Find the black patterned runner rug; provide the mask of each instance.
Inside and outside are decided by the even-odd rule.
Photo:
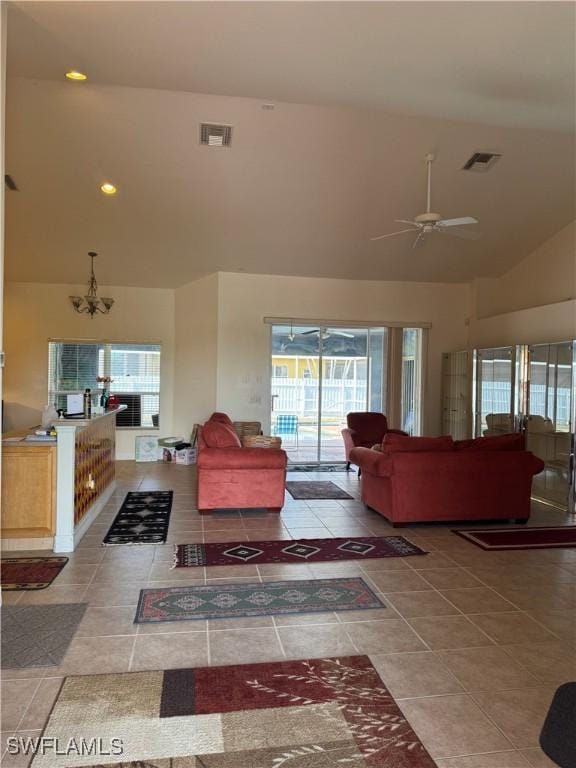
[[[173,491],[143,491],[128,493],[112,525],[103,541],[104,546],[116,545],[161,544],[166,542],[173,497]]]

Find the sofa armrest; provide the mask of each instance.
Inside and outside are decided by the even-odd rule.
[[[198,453],[198,469],[286,469],[287,455],[282,449],[264,448],[205,448]]]
[[[393,461],[389,455],[378,451],[363,447],[356,447],[351,452],[351,458],[354,464],[360,467],[363,473],[374,475],[381,477],[390,477],[393,473]]]
[[[395,434],[405,436],[410,436],[409,433],[399,429],[387,429],[387,433]]]

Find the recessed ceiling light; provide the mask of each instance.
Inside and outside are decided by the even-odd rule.
[[[102,184],[100,188],[103,193],[107,195],[112,195],[116,194],[117,190],[116,186],[108,182]]]
[[[87,80],[87,75],[79,71],[75,70],[71,70],[65,73],[66,78],[73,81],[83,81]]]

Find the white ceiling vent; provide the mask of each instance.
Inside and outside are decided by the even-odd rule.
[[[477,172],[487,172],[498,160],[501,156],[501,154],[489,152],[475,152],[467,161],[462,168],[462,170]]]
[[[211,146],[227,147],[231,145],[232,131],[232,126],[206,123],[201,123],[200,128],[200,143],[204,145]]]

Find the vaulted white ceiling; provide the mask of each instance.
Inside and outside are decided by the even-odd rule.
[[[9,52],[7,123],[7,171],[14,176],[20,191],[7,193],[7,279],[73,283],[85,279],[88,249],[100,251],[98,278],[107,283],[171,287],[216,270],[377,279],[460,281],[504,272],[574,217],[574,80],[573,3],[362,3],[156,3],[41,3],[12,4],[8,20]],[[475,215],[485,236],[478,243],[439,238],[412,252],[410,235],[373,243],[369,237],[398,228],[393,219],[413,217],[425,207],[424,154],[435,150],[433,208],[446,216]],[[200,147],[197,131],[202,120],[234,125],[232,148]],[[503,157],[488,174],[465,173],[460,166],[476,150],[500,151]],[[62,73],[73,66],[89,73],[85,84],[65,82]],[[103,198],[98,186],[108,178],[119,186],[118,196]],[[275,110],[261,109],[264,102],[274,102]]]

